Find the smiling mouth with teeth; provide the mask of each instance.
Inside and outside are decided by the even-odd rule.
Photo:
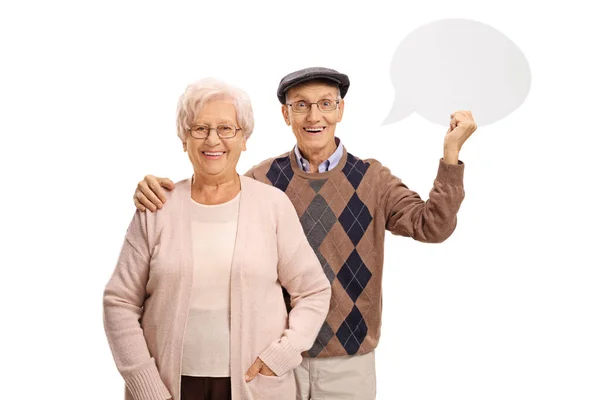
[[[205,156],[210,157],[218,157],[224,154],[226,152],[210,152],[204,151],[202,152]]]
[[[325,126],[320,126],[322,127],[305,127],[303,128],[307,133],[312,134],[318,134],[323,132],[326,128]]]

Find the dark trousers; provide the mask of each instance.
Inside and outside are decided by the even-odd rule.
[[[229,377],[201,377],[181,376],[181,400],[231,400],[231,381]]]

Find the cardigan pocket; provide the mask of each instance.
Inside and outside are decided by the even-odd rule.
[[[256,376],[248,385],[254,400],[295,400],[296,396],[296,391],[295,380],[291,371],[280,377],[278,376],[266,376],[259,373]]]

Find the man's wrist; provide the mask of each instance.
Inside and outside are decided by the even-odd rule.
[[[444,148],[444,152],[443,159],[445,163],[450,164],[458,164],[460,150],[452,147],[446,146]]]

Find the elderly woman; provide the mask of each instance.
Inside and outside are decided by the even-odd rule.
[[[179,182],[169,194],[170,199],[158,213],[137,211],[129,226],[117,265],[104,291],[104,322],[106,334],[118,369],[126,383],[126,400],[178,400],[223,399],[244,400],[295,400],[295,381],[291,371],[302,362],[301,353],[311,347],[328,311],[331,291],[329,282],[305,236],[293,205],[283,191],[235,173],[237,162],[253,129],[253,114],[249,98],[243,91],[216,80],[206,79],[189,86],[179,100],[177,116],[177,132],[193,167],[193,177]],[[282,292],[282,286],[291,295],[292,311],[288,314]]]

